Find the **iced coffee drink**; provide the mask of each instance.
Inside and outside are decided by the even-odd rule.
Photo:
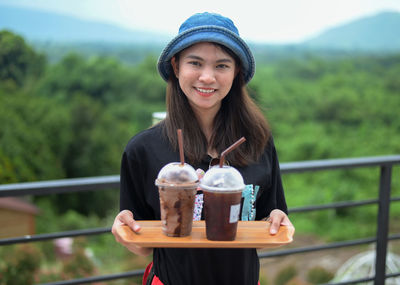
[[[220,166],[214,166],[206,172],[200,183],[200,187],[203,191],[204,195],[204,205],[206,229],[206,233],[207,239],[217,241],[233,241],[236,237],[237,227],[241,205],[242,192],[245,186],[241,174],[235,168],[228,166],[218,167]]]
[[[161,169],[155,182],[159,189],[160,204],[162,227],[162,231],[165,235],[173,237],[181,237],[190,235],[192,230],[193,213],[196,191],[198,184],[198,177],[193,167],[185,163],[174,162],[166,165]]]

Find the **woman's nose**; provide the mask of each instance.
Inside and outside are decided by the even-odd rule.
[[[202,70],[199,79],[201,81],[208,84],[215,82],[216,79],[215,78],[214,70],[212,68],[206,67],[203,69]]]

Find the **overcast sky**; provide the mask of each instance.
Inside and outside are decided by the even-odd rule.
[[[23,6],[77,16],[82,19],[103,21],[134,29],[144,29],[166,33],[172,36],[176,34],[180,24],[193,13],[206,11],[219,13],[229,17],[234,21],[242,37],[247,40],[274,43],[295,43],[317,35],[329,28],[361,17],[373,15],[379,12],[390,10],[400,12],[400,0],[258,0],[199,0],[195,1],[183,0],[143,0],[139,1],[133,0],[0,0],[0,4],[7,4],[15,6]]]

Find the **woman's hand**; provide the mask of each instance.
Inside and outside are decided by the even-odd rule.
[[[278,231],[281,225],[294,227],[293,226],[288,217],[284,212],[278,209],[273,209],[275,210],[272,210],[268,219],[268,222],[269,220],[271,224],[270,229],[270,233],[271,235],[275,235]]]
[[[127,210],[123,210],[117,215],[115,219],[111,230],[117,242],[118,242],[124,246],[130,251],[138,255],[145,256],[147,256],[152,253],[152,248],[142,247],[129,243],[126,243],[118,233],[117,228],[123,225],[127,225],[128,226],[135,232],[139,232],[141,228],[139,224],[134,220],[132,211]]]

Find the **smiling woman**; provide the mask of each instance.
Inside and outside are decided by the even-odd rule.
[[[218,158],[219,154],[244,136],[247,141],[228,154],[226,158],[230,165],[238,169],[245,181],[247,195],[244,199],[242,220],[261,220],[269,215],[271,223],[269,233],[274,236],[281,225],[292,226],[287,216],[287,209],[279,169],[279,164],[273,140],[266,120],[247,92],[246,83],[250,81],[255,71],[255,61],[249,47],[239,36],[239,32],[231,20],[221,15],[206,12],[193,15],[182,24],[178,35],[172,39],[163,51],[158,61],[158,71],[167,84],[166,98],[167,104],[167,113],[166,118],[154,126],[134,136],[125,148],[122,159],[121,171],[120,212],[114,220],[113,233],[118,241],[134,254],[147,255],[153,253],[153,260],[144,276],[144,284],[242,284],[258,285],[260,265],[256,249],[242,248],[231,249],[223,248],[157,248],[139,247],[124,240],[118,230],[121,225],[128,225],[134,232],[140,232],[140,220],[160,220],[160,202],[158,190],[154,183],[160,169],[167,164],[179,160],[179,152],[176,130],[182,128],[185,158],[199,173],[204,173],[209,167],[213,158]],[[205,219],[202,210],[203,195],[200,191],[196,196],[194,215],[196,219]]]

